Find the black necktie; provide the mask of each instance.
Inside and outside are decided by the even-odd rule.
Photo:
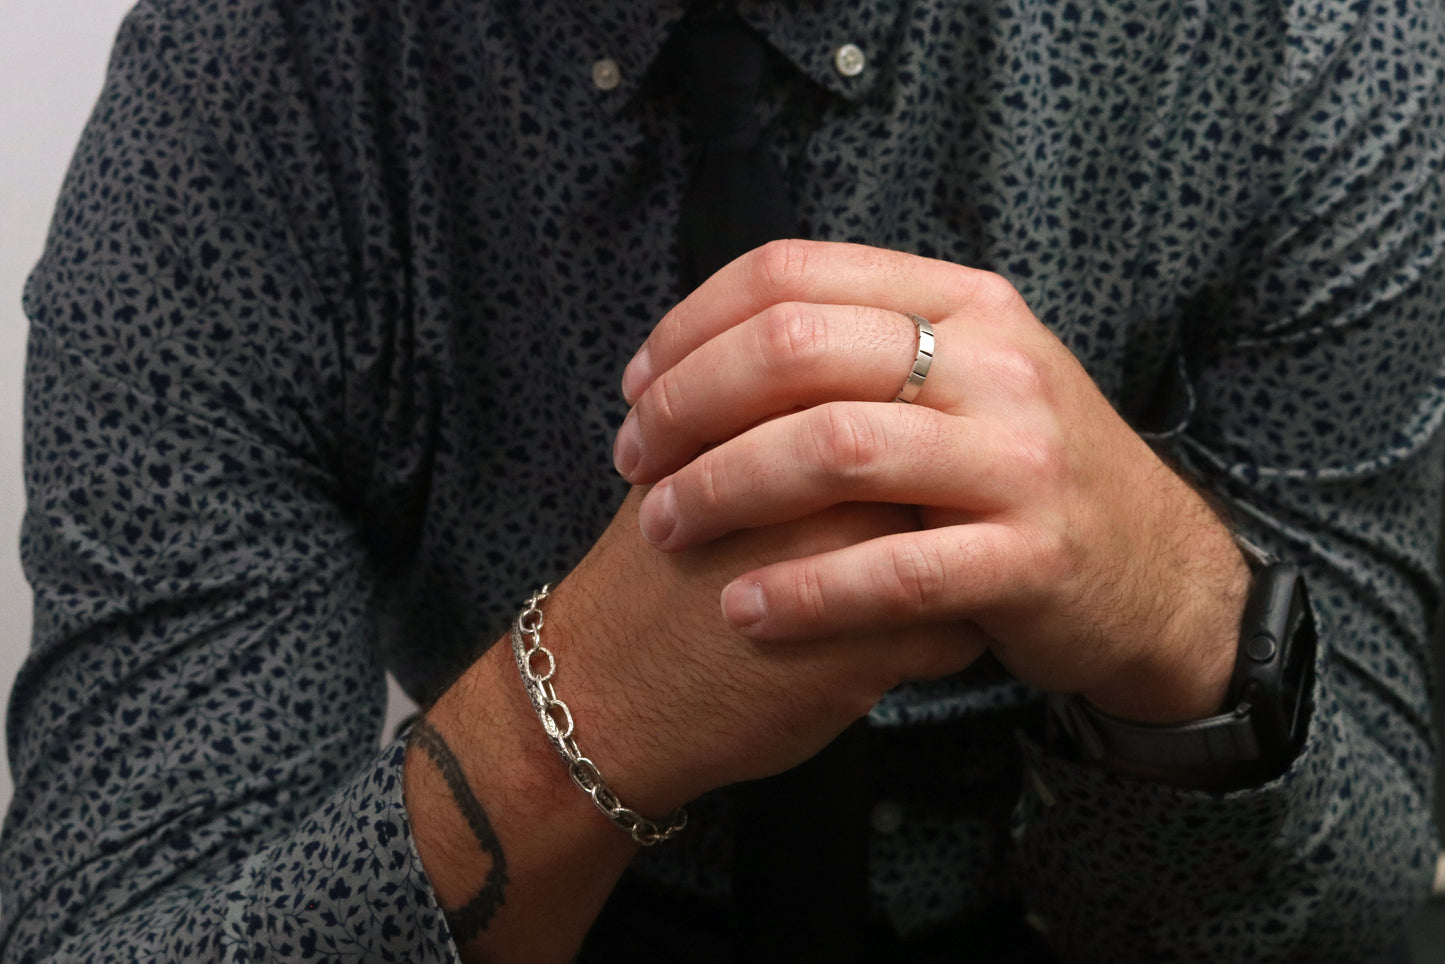
[[[780,776],[735,787],[734,915],[735,961],[752,963],[810,961],[843,962],[860,959],[867,912],[867,721],[859,721],[814,758]],[[681,203],[678,231],[683,284],[689,291],[735,257],[770,240],[799,234],[785,180],[772,157],[755,112],[757,95],[769,77],[769,52],[763,41],[734,14],[725,11],[684,24],[676,46],[688,119],[700,145],[697,165]]]
[[[684,23],[677,48],[688,120],[699,144],[699,156],[680,206],[678,229],[683,285],[689,291],[734,258],[770,240],[798,234],[795,213],[783,177],[772,158],[754,109],[757,96],[768,77],[770,65],[766,46],[735,14],[726,13]]]

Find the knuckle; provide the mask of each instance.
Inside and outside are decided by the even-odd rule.
[[[706,514],[721,507],[727,487],[722,462],[712,451],[698,458],[689,469],[682,470],[674,484],[679,487],[678,493],[679,505],[685,498],[698,510]]]
[[[1054,586],[1073,585],[1081,569],[1081,558],[1074,540],[1069,537],[1066,527],[1043,524],[1030,527],[1019,534],[1023,542],[1023,552],[1027,562],[1026,571],[1032,573],[1036,584]]]
[[[1007,452],[1014,477],[1032,487],[1042,486],[1047,489],[1054,490],[1063,480],[1066,455],[1061,441],[1048,431],[1033,431],[1026,433],[1019,433]]]
[[[806,274],[810,261],[809,246],[806,242],[796,239],[783,239],[770,242],[757,249],[755,261],[758,278],[765,290],[775,294],[790,292],[796,289]]]
[[[1022,399],[1037,398],[1044,395],[1047,383],[1047,374],[1043,366],[1033,354],[1016,345],[1002,344],[979,350],[972,363],[981,378],[986,379],[986,383],[1010,397]]]
[[[827,331],[822,318],[803,304],[791,302],[769,308],[764,315],[765,362],[774,368],[798,364],[806,365],[827,353],[828,344]]]
[[[831,479],[858,480],[868,477],[876,466],[883,460],[886,448],[884,435],[879,426],[858,406],[839,404],[829,404],[813,409],[819,422],[808,435],[814,446],[818,471]]]
[[[822,619],[827,609],[823,581],[818,567],[806,560],[790,568],[787,585],[795,613],[805,622],[809,623]]]
[[[946,585],[947,566],[937,549],[906,540],[895,545],[886,574],[890,584],[885,589],[886,595],[890,597],[900,612],[906,614],[929,612],[940,598]]]
[[[665,426],[678,424],[685,410],[683,383],[676,373],[674,368],[659,376],[644,397],[643,403],[648,409],[649,421]]]
[[[971,300],[978,302],[984,308],[992,312],[999,312],[1021,305],[1023,298],[1014,285],[1000,274],[990,271],[971,272],[970,283],[972,290]]]
[[[688,344],[688,333],[696,329],[696,324],[693,319],[695,309],[685,301],[671,309],[654,328],[647,338],[646,342],[655,360],[675,360],[684,357],[690,348]]]

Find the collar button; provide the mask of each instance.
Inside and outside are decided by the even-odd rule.
[[[845,77],[851,78],[857,76],[863,72],[866,66],[866,56],[856,44],[848,43],[840,46],[834,51],[833,64],[838,73]]]
[[[596,88],[603,91],[611,91],[618,87],[621,82],[621,75],[620,70],[614,59],[604,57],[593,63],[591,70],[592,81]]]

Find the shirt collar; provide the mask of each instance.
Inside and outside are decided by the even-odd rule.
[[[902,12],[900,0],[740,0],[739,13],[803,73],[826,89],[854,102],[870,95],[893,62],[902,24],[898,21]],[[849,44],[862,53],[863,69],[851,77],[838,65],[838,51]]]
[[[739,0],[739,14],[800,71],[821,86],[849,100],[862,100],[872,93],[893,60],[900,30],[901,0]],[[576,32],[558,28],[557,67],[574,74],[594,92],[601,109],[618,112],[633,96],[687,10],[687,0],[552,0],[548,5],[566,18],[574,14],[584,27]],[[863,69],[851,77],[838,67],[838,50],[849,43],[863,54]],[[593,66],[606,58],[614,62],[619,76],[615,87],[599,89],[592,79]]]
[[[673,31],[683,18],[688,7],[685,0],[554,0],[548,5],[558,7],[575,6],[586,28],[579,33],[578,43],[591,46],[572,53],[581,60],[579,75],[581,81],[593,87],[601,107],[611,112],[619,111],[632,97],[645,78]],[[598,89],[592,80],[593,65],[604,59],[611,59],[618,67],[618,84],[612,89]]]

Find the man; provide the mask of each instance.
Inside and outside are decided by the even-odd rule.
[[[861,716],[872,723],[866,918],[861,948],[900,959],[1060,959],[1363,960],[1378,956],[1427,885],[1433,856],[1424,615],[1434,604],[1441,400],[1441,11],[1435,6],[950,3],[741,4],[738,13],[773,67],[757,113],[806,237],[752,249],[681,298],[675,231],[702,124],[678,95],[681,5],[250,3],[144,3],[130,16],[31,286],[26,563],[37,593],[35,647],[10,710],[14,802],[2,850],[6,959],[539,960],[688,957],[725,952],[735,888],[728,856],[781,813],[741,806],[732,786],[800,765]],[[1314,653],[1293,720],[1271,737],[1236,687],[1264,614],[1284,627],[1265,647]],[[429,706],[406,740],[373,753],[384,662]],[[1200,721],[1226,710],[1265,750],[1179,765]],[[1309,591],[1271,601],[1258,591],[1276,556],[1299,564]],[[632,835],[600,816],[548,744],[587,756],[571,768]],[[1278,680],[1258,705],[1290,710]]]

